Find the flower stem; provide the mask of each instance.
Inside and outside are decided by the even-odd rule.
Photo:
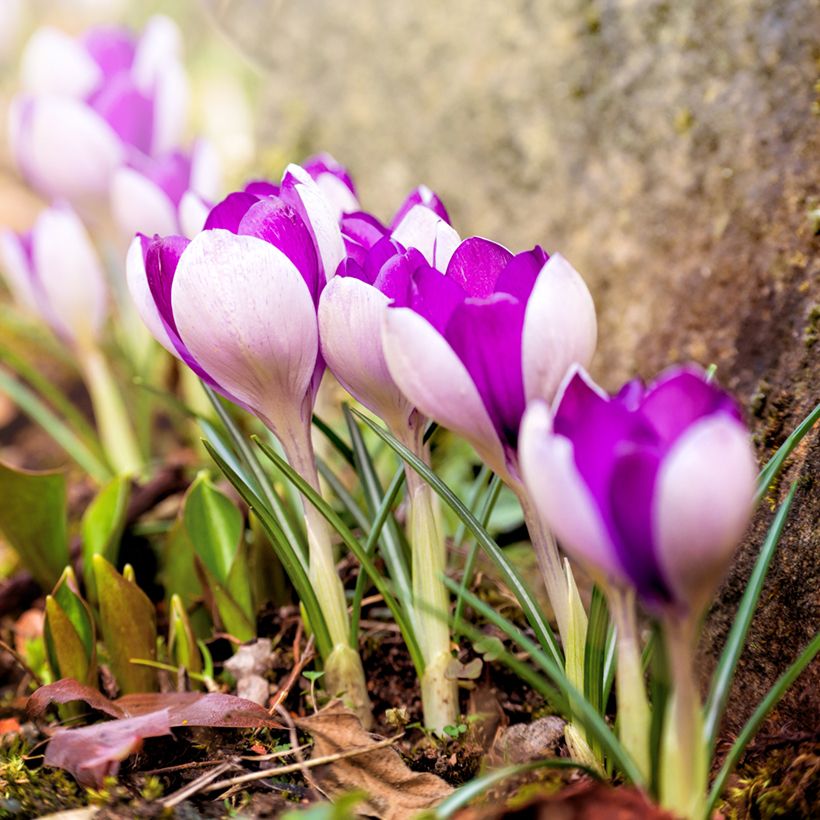
[[[80,353],[79,358],[85,382],[91,398],[98,431],[103,448],[117,474],[132,475],[138,474],[143,466],[143,461],[131,423],[119,388],[101,351],[95,347],[89,347]]]
[[[412,585],[414,600],[414,624],[425,664],[421,685],[425,727],[443,735],[444,726],[456,724],[458,715],[458,689],[456,681],[447,677],[447,671],[451,661],[450,638],[448,622],[449,596],[442,579],[446,569],[446,546],[441,525],[437,500],[432,489],[415,470],[405,464],[408,508],[408,534],[412,552]],[[429,464],[429,454],[423,443],[423,432],[419,420],[414,417],[406,428],[398,432],[400,440],[416,455]]]
[[[636,618],[634,589],[623,589],[611,587],[607,591],[609,608],[617,629],[617,651],[616,686],[618,713],[618,727],[621,740],[648,783],[650,775],[650,728],[651,720],[643,673],[640,642]]]
[[[349,622],[343,586],[336,570],[329,525],[319,511],[304,498],[303,504],[309,550],[309,576],[313,586],[333,644],[330,654],[325,659],[325,688],[331,696],[344,691],[346,700],[367,729],[372,725],[372,712],[360,657],[357,651],[348,644]],[[319,493],[320,489],[309,424],[300,419],[282,429],[276,431],[290,465]]]
[[[693,658],[697,628],[695,619],[672,613],[663,620],[672,687],[665,718],[660,757],[660,797],[662,806],[689,820],[699,820],[705,814],[708,763],[702,729],[702,713],[700,697],[694,672]]]

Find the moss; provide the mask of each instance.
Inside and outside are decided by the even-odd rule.
[[[729,820],[742,820],[778,818],[802,818],[820,815],[820,756],[815,749],[808,749],[795,755],[795,748],[785,748],[773,752],[756,770],[751,769],[744,772],[730,791],[720,811]]]
[[[804,329],[803,336],[803,342],[806,349],[811,349],[816,343],[820,334],[820,304],[815,304],[810,310],[808,316],[807,323]]]

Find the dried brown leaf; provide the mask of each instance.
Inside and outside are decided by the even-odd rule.
[[[340,759],[314,769],[313,773],[320,788],[331,798],[356,790],[366,792],[369,798],[357,809],[361,813],[389,820],[401,820],[436,805],[452,792],[452,787],[435,775],[411,771],[393,748],[381,747],[370,752],[364,751],[356,756]],[[315,715],[296,721],[298,727],[310,734],[314,742],[312,759],[373,746],[377,739],[363,728],[358,718],[337,700]]]
[[[123,709],[96,690],[73,679],[65,678],[39,688],[29,697],[26,706],[27,712],[32,719],[39,719],[50,705],[80,701],[84,702],[93,709],[115,718],[123,718],[128,716]]]

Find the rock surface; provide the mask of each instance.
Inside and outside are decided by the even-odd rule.
[[[211,0],[207,4],[217,24],[257,66],[264,81],[260,144],[277,146],[269,164],[327,149],[352,168],[365,205],[386,218],[412,186],[423,181],[441,193],[461,233],[487,234],[516,249],[542,242],[548,250],[560,249],[588,279],[600,313],[600,343],[593,373],[610,389],[636,372],[649,377],[669,363],[689,359],[718,365],[718,377],[745,405],[763,461],[820,398],[820,260],[818,256],[820,141],[816,79],[818,0],[695,0],[683,4],[660,0],[591,0],[385,3],[375,0],[341,4],[327,0],[258,4],[250,0]],[[784,481],[762,508],[709,619],[704,642],[704,673],[710,669],[722,644],[767,525],[788,481],[800,481],[792,519],[772,569],[739,674],[727,732],[736,731],[768,687],[818,628],[820,582],[818,480],[820,445],[816,434],[798,450]],[[787,733],[817,724],[820,689],[817,664],[802,678],[778,713],[778,729]]]

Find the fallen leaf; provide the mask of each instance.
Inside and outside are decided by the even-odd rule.
[[[116,775],[121,762],[141,749],[144,738],[170,735],[169,710],[164,709],[136,717],[117,720],[76,729],[63,729],[56,732],[51,739],[45,752],[44,765],[66,769],[81,785],[89,787],[100,787],[105,777]]]
[[[106,776],[116,774],[122,760],[140,749],[145,738],[171,734],[171,729],[179,727],[240,728],[248,729],[282,728],[261,706],[245,699],[226,694],[189,692],[155,693],[134,693],[112,701],[97,691],[72,680],[65,679],[39,689],[28,699],[27,710],[33,718],[41,717],[50,704],[82,701],[94,709],[116,719],[81,728],[56,730],[46,750],[44,763],[66,769],[83,785],[100,786]]]
[[[340,701],[334,701],[321,711],[307,718],[296,720],[297,726],[311,735],[314,744],[311,757],[315,758],[362,749],[362,753],[352,757],[342,758],[312,770],[320,788],[332,799],[341,794],[359,790],[366,792],[369,798],[357,809],[360,813],[390,820],[403,820],[436,805],[452,792],[452,787],[432,773],[417,773],[409,769],[395,750],[385,746],[366,752],[379,739],[365,730],[353,712],[344,707]]]

